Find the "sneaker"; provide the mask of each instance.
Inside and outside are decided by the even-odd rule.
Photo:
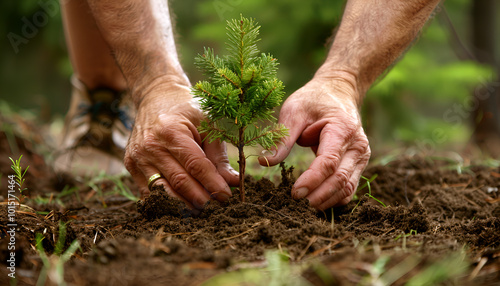
[[[71,81],[73,89],[70,107],[65,119],[61,147],[56,153],[54,163],[56,171],[63,171],[82,176],[91,176],[101,172],[113,175],[127,172],[123,164],[124,151],[133,125],[132,118],[134,111],[132,102],[125,92],[118,92],[110,89],[102,88],[90,91],[73,75]]]

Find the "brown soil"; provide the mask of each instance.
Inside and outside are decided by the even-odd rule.
[[[452,268],[465,267],[463,272],[431,285],[500,285],[500,167],[471,166],[462,169],[460,173],[448,161],[440,159],[402,157],[384,166],[370,166],[364,173],[365,177],[378,176],[371,184],[371,194],[386,205],[364,195],[369,189],[358,190],[357,198],[346,206],[318,213],[309,207],[306,200],[294,201],[289,194],[294,180],[291,169],[282,171],[282,181],[278,186],[266,179],[246,178],[247,201],[241,204],[236,193],[226,204],[210,202],[200,214],[185,209],[183,204],[167,196],[161,187],[156,187],[149,198],[135,203],[118,194],[112,181],[103,180],[98,183],[101,193],[67,175],[55,174],[41,161],[27,179],[30,192],[26,204],[45,214],[35,214],[22,209],[17,212],[16,247],[18,285],[35,285],[44,264],[34,248],[37,233],[43,235],[42,243],[48,255],[53,253],[59,234],[59,221],[66,222],[65,250],[75,238],[81,245],[75,256],[65,264],[64,279],[72,285],[199,285],[213,276],[229,272],[244,272],[247,268],[267,270],[265,256],[268,251],[275,250],[287,257],[293,267],[300,267],[299,274],[313,285],[370,285],[379,276],[373,266],[386,258],[385,271],[407,269],[391,281],[394,285],[403,285],[412,278],[444,265]],[[4,204],[0,208],[0,227],[2,231],[0,242],[0,259],[4,264],[7,259],[7,208]],[[20,144],[23,157],[32,167],[38,155],[25,144]],[[11,174],[8,151],[2,151],[0,169],[1,174]],[[77,191],[56,200],[58,192],[66,185],[77,187]],[[0,285],[9,285],[5,264],[0,269]],[[138,189],[126,176],[122,180],[134,193]],[[6,146],[5,134],[0,133],[1,150]],[[34,200],[37,196],[49,199],[50,203],[41,203]],[[6,200],[6,188],[2,186],[2,194]]]

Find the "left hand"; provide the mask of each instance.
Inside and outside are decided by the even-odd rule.
[[[292,196],[296,199],[307,198],[312,206],[320,210],[335,206],[345,205],[351,200],[362,173],[368,163],[371,153],[368,140],[363,130],[357,104],[359,96],[354,83],[346,74],[339,73],[337,77],[331,77],[316,76],[303,87],[294,93],[284,102],[279,117],[279,122],[289,128],[290,136],[284,138],[273,156],[259,159],[261,165],[267,165],[267,160],[271,166],[277,164],[286,158],[295,142],[302,146],[311,147],[317,156],[308,169],[297,180],[292,189]]]
[[[152,84],[138,107],[134,128],[127,146],[124,161],[126,167],[140,188],[143,197],[149,195],[148,180],[153,174],[159,174],[163,176],[152,185],[162,185],[169,196],[181,199],[189,208],[201,210],[209,199],[213,198],[223,202],[232,195],[229,185],[237,185],[239,176],[230,166],[224,143],[203,141],[205,134],[199,134],[197,128],[203,116],[198,104],[193,101],[187,81],[173,79],[165,76],[157,85]]]

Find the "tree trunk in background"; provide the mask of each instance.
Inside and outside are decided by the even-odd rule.
[[[473,139],[476,144],[486,153],[497,158],[500,156],[500,78],[498,76],[500,69],[496,61],[495,48],[495,42],[497,34],[496,16],[496,4],[497,0],[474,0],[472,6],[471,14],[472,24],[472,47],[474,55],[479,62],[485,64],[492,66],[495,70],[496,74],[494,78],[484,79],[481,84],[474,92],[474,107],[472,119],[474,128]]]

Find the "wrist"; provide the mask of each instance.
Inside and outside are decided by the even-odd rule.
[[[325,82],[333,89],[341,90],[344,95],[354,102],[355,105],[360,109],[364,96],[364,89],[360,86],[357,74],[353,72],[348,69],[336,68],[331,68],[325,65],[322,65],[315,74],[313,80],[319,80]]]
[[[190,87],[191,85],[186,75],[183,73],[174,73],[166,74],[154,77],[145,77],[140,81],[131,87],[131,92],[134,103],[137,108],[145,101],[154,101],[158,98],[165,102],[177,103],[190,101],[193,97],[190,92]]]

